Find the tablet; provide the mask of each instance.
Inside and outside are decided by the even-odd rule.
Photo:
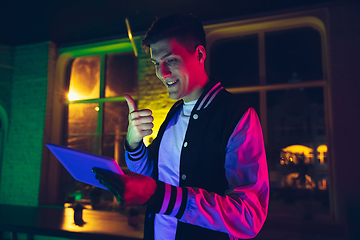
[[[107,188],[100,184],[98,180],[95,178],[95,174],[92,172],[92,168],[96,167],[105,169],[109,170],[118,174],[124,174],[123,172],[115,160],[111,158],[98,155],[82,151],[77,150],[67,147],[48,143],[46,145],[49,149],[54,155],[62,164],[67,170],[75,180],[98,187],[107,190]]]

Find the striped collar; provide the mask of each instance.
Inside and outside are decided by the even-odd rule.
[[[216,85],[210,83],[206,85],[204,91],[197,102],[194,108],[197,111],[204,109],[209,106],[209,105],[220,91],[221,90],[223,89],[220,82],[219,82],[215,84]]]

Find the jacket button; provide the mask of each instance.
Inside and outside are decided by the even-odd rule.
[[[181,176],[182,180],[185,180],[186,179],[186,175],[184,174]]]
[[[193,119],[196,119],[194,120],[198,119],[199,116],[196,114],[194,114],[193,117]]]
[[[188,146],[188,142],[184,142],[184,147],[187,147]]]

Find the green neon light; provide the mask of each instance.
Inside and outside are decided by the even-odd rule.
[[[122,97],[110,97],[106,98],[88,99],[78,100],[68,101],[70,100],[66,101],[65,100],[65,104],[72,104],[89,103],[97,103],[110,102],[114,102],[125,101],[125,97],[121,96]],[[137,96],[136,95],[132,95],[133,99],[136,100],[137,100]]]
[[[72,55],[74,58],[82,56],[95,55],[101,54],[117,53],[131,51],[133,50],[132,47],[131,43],[119,43],[119,44],[108,46],[97,47],[82,49],[71,50]]]
[[[130,51],[133,51],[133,46],[131,42],[128,38],[124,38],[126,39],[121,39],[108,41],[89,44],[78,46],[66,47],[59,49],[59,53],[62,54],[69,54],[74,58],[82,56],[96,55],[100,54],[100,55],[112,53],[118,53]],[[141,37],[137,37],[133,39],[136,39]]]

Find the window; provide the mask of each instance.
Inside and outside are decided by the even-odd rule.
[[[126,167],[124,156],[124,144],[128,123],[128,108],[124,97],[125,93],[129,93],[136,98],[137,92],[137,75],[138,61],[131,49],[125,48],[121,48],[116,50],[99,52],[95,51],[88,51],[82,56],[80,54],[71,61],[69,65],[68,83],[69,89],[68,93],[67,110],[65,133],[65,139],[67,146],[75,149],[110,157],[115,159],[123,169]],[[64,201],[70,203],[76,200],[80,200],[85,203],[91,203],[93,209],[111,210],[114,197],[107,191],[76,181],[68,173],[64,173],[67,175],[63,185],[63,190],[65,197]]]
[[[276,21],[245,26],[240,23],[237,27],[232,22],[227,30],[223,24],[220,30],[213,26],[208,27],[208,31],[210,51],[208,65],[210,77],[221,80],[224,86],[238,97],[248,101],[258,113],[263,130],[269,171],[270,185],[270,197],[269,214],[275,214],[297,216],[301,213],[301,218],[312,218],[313,214],[317,215],[330,213],[329,200],[329,177],[326,129],[326,109],[325,95],[326,77],[324,51],[324,31],[315,26],[309,18],[292,20]]]

